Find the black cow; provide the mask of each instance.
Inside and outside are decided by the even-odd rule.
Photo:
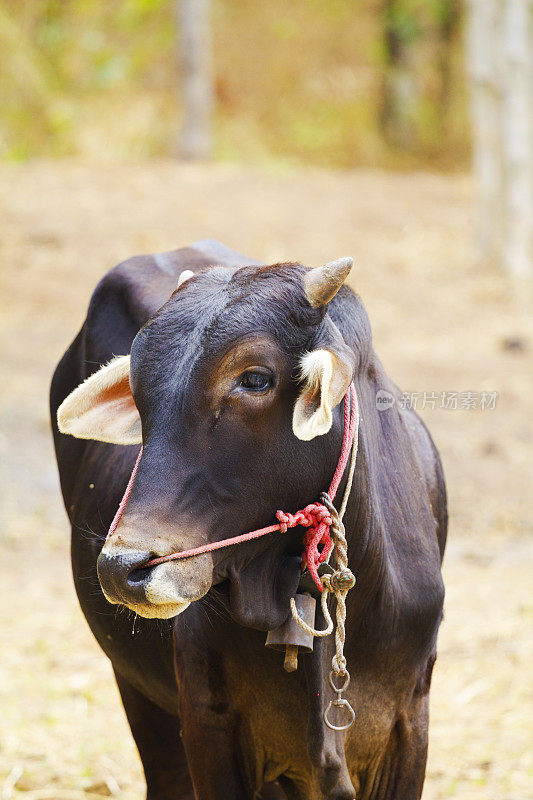
[[[372,346],[370,324],[360,299],[342,283],[351,267],[348,258],[312,271],[296,263],[264,266],[210,240],[173,252],[129,259],[111,270],[95,289],[84,325],[57,368],[51,388],[51,409],[63,497],[72,526],[72,562],[77,595],[92,631],[113,665],[120,693],[144,767],[150,800],[169,798],[216,800],[262,797],[412,799],[421,797],[427,753],[428,697],[444,594],[440,567],[447,535],[445,486],[438,455],[426,428],[414,412],[403,407]],[[347,694],[356,714],[355,724],[345,736],[326,729],[321,715],[332,694],[327,682],[334,638],[315,640],[314,653],[302,656],[297,672],[284,673],[280,654],[265,648],[265,631],[283,623],[300,580],[302,527],[193,558],[144,568],[148,559],[243,533],[274,522],[276,509],[295,512],[326,491],[337,463],[343,431],[342,398],[353,378],[361,410],[358,461],[345,519],[351,568],[358,582],[348,596],[345,653],[353,680]],[[142,443],[144,450],[132,492],[116,532],[103,544]]]

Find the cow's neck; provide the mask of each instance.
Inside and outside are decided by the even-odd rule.
[[[348,659],[350,655],[350,644],[358,649],[363,646],[371,651],[376,645],[380,647],[397,621],[391,611],[397,605],[400,582],[398,582],[391,557],[388,524],[384,517],[384,508],[380,503],[379,480],[372,454],[369,450],[371,443],[363,428],[360,432],[356,472],[344,519],[348,548],[348,565],[356,578],[356,586],[348,592],[346,629],[354,635],[347,637],[346,646]],[[345,486],[341,486],[340,497]]]
[[[391,446],[385,454],[371,449],[373,438],[363,429],[360,433],[356,475],[344,520],[348,545],[348,564],[356,579],[356,586],[348,593],[346,629],[349,633],[346,642],[346,654],[349,661],[351,652],[370,656],[378,650],[390,648],[392,641],[401,646],[408,661],[411,649],[420,647],[420,643],[427,635],[431,636],[433,616],[436,610],[440,613],[442,588],[436,538],[433,549],[427,532],[435,524],[428,494],[413,451],[398,440],[398,458]],[[418,641],[410,642],[410,630],[418,630]]]

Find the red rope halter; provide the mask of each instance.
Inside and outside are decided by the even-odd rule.
[[[326,560],[332,550],[332,543],[330,535],[331,514],[323,503],[312,503],[293,515],[279,510],[275,513],[279,523],[257,530],[219,541],[159,557],[146,562],[142,567],[150,567],[171,561],[192,557],[233,545],[256,539],[277,531],[284,532],[299,525],[308,528],[304,538],[304,549],[302,555],[302,570],[307,567],[319,591],[324,590],[318,573],[318,566]],[[352,447],[358,419],[357,397],[352,383],[344,398],[344,431],[340,457],[328,491],[329,498],[333,501],[346,468]],[[143,451],[141,447],[125,492],[108,532],[107,539],[115,532],[131,492]]]

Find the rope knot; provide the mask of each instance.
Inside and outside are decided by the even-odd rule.
[[[313,503],[307,506],[306,506],[302,513],[306,515],[306,521],[308,518],[309,522],[303,523],[310,527],[318,527],[319,523],[324,523],[329,527],[332,523],[332,518],[330,512],[323,503]]]
[[[344,655],[336,654],[332,658],[332,666],[335,677],[344,676],[348,674],[347,669],[347,661]]]
[[[296,516],[289,513],[284,512],[281,510],[276,511],[276,517],[280,524],[280,532],[284,533],[290,528],[295,527],[298,523],[294,520],[296,520]]]
[[[324,590],[318,574],[318,566],[327,559],[333,546],[330,534],[330,528],[333,523],[332,515],[329,509],[322,503],[312,503],[295,514],[286,513],[279,509],[275,514],[280,524],[280,531],[284,532],[298,525],[308,528],[304,538],[304,548],[302,556],[302,569],[308,568],[315,583],[320,592]]]
[[[318,573],[318,566],[328,558],[333,546],[330,533],[330,529],[333,522],[329,509],[322,503],[312,503],[303,510],[311,520],[311,524],[304,538],[304,550],[302,560],[302,568],[307,567],[319,591],[323,592],[323,586]]]
[[[354,586],[356,582],[355,577],[349,568],[345,568],[324,576],[323,583],[326,588],[333,593],[342,592],[346,592]]]

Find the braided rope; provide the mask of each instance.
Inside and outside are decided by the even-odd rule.
[[[348,675],[346,659],[344,655],[346,610],[346,597],[349,590],[355,583],[355,577],[348,567],[347,542],[343,520],[353,483],[357,458],[359,415],[356,414],[355,427],[348,478],[340,509],[338,512],[329,494],[323,492],[319,499],[329,512],[331,519],[330,533],[333,545],[325,560],[329,561],[330,553],[335,552],[336,564],[337,568],[334,573],[323,575],[322,580],[321,608],[326,622],[326,628],[321,631],[311,627],[299,616],[294,598],[291,598],[290,605],[292,615],[297,624],[305,631],[315,637],[325,637],[333,631],[333,623],[327,606],[328,594],[334,594],[336,601],[335,653],[332,659],[332,668],[335,675]],[[354,395],[354,403],[358,402]]]
[[[334,574],[324,576],[323,581],[324,586],[334,593],[336,601],[335,655],[332,660],[332,667],[335,675],[346,674],[346,659],[344,655],[346,608],[346,597],[349,590],[355,583],[355,577],[348,568],[347,543],[344,526],[339,516],[336,512],[332,514],[333,522],[331,529],[332,537],[334,543],[335,555],[338,569]],[[327,495],[322,495],[321,500],[329,509],[334,508],[332,503]]]
[[[330,635],[333,630],[333,622],[327,604],[329,590],[325,586],[321,594],[321,606],[324,617],[326,621],[326,628],[323,630],[317,630],[310,626],[302,619],[298,613],[294,597],[290,598],[290,604],[292,615],[295,620],[302,629],[314,637],[324,637]]]

